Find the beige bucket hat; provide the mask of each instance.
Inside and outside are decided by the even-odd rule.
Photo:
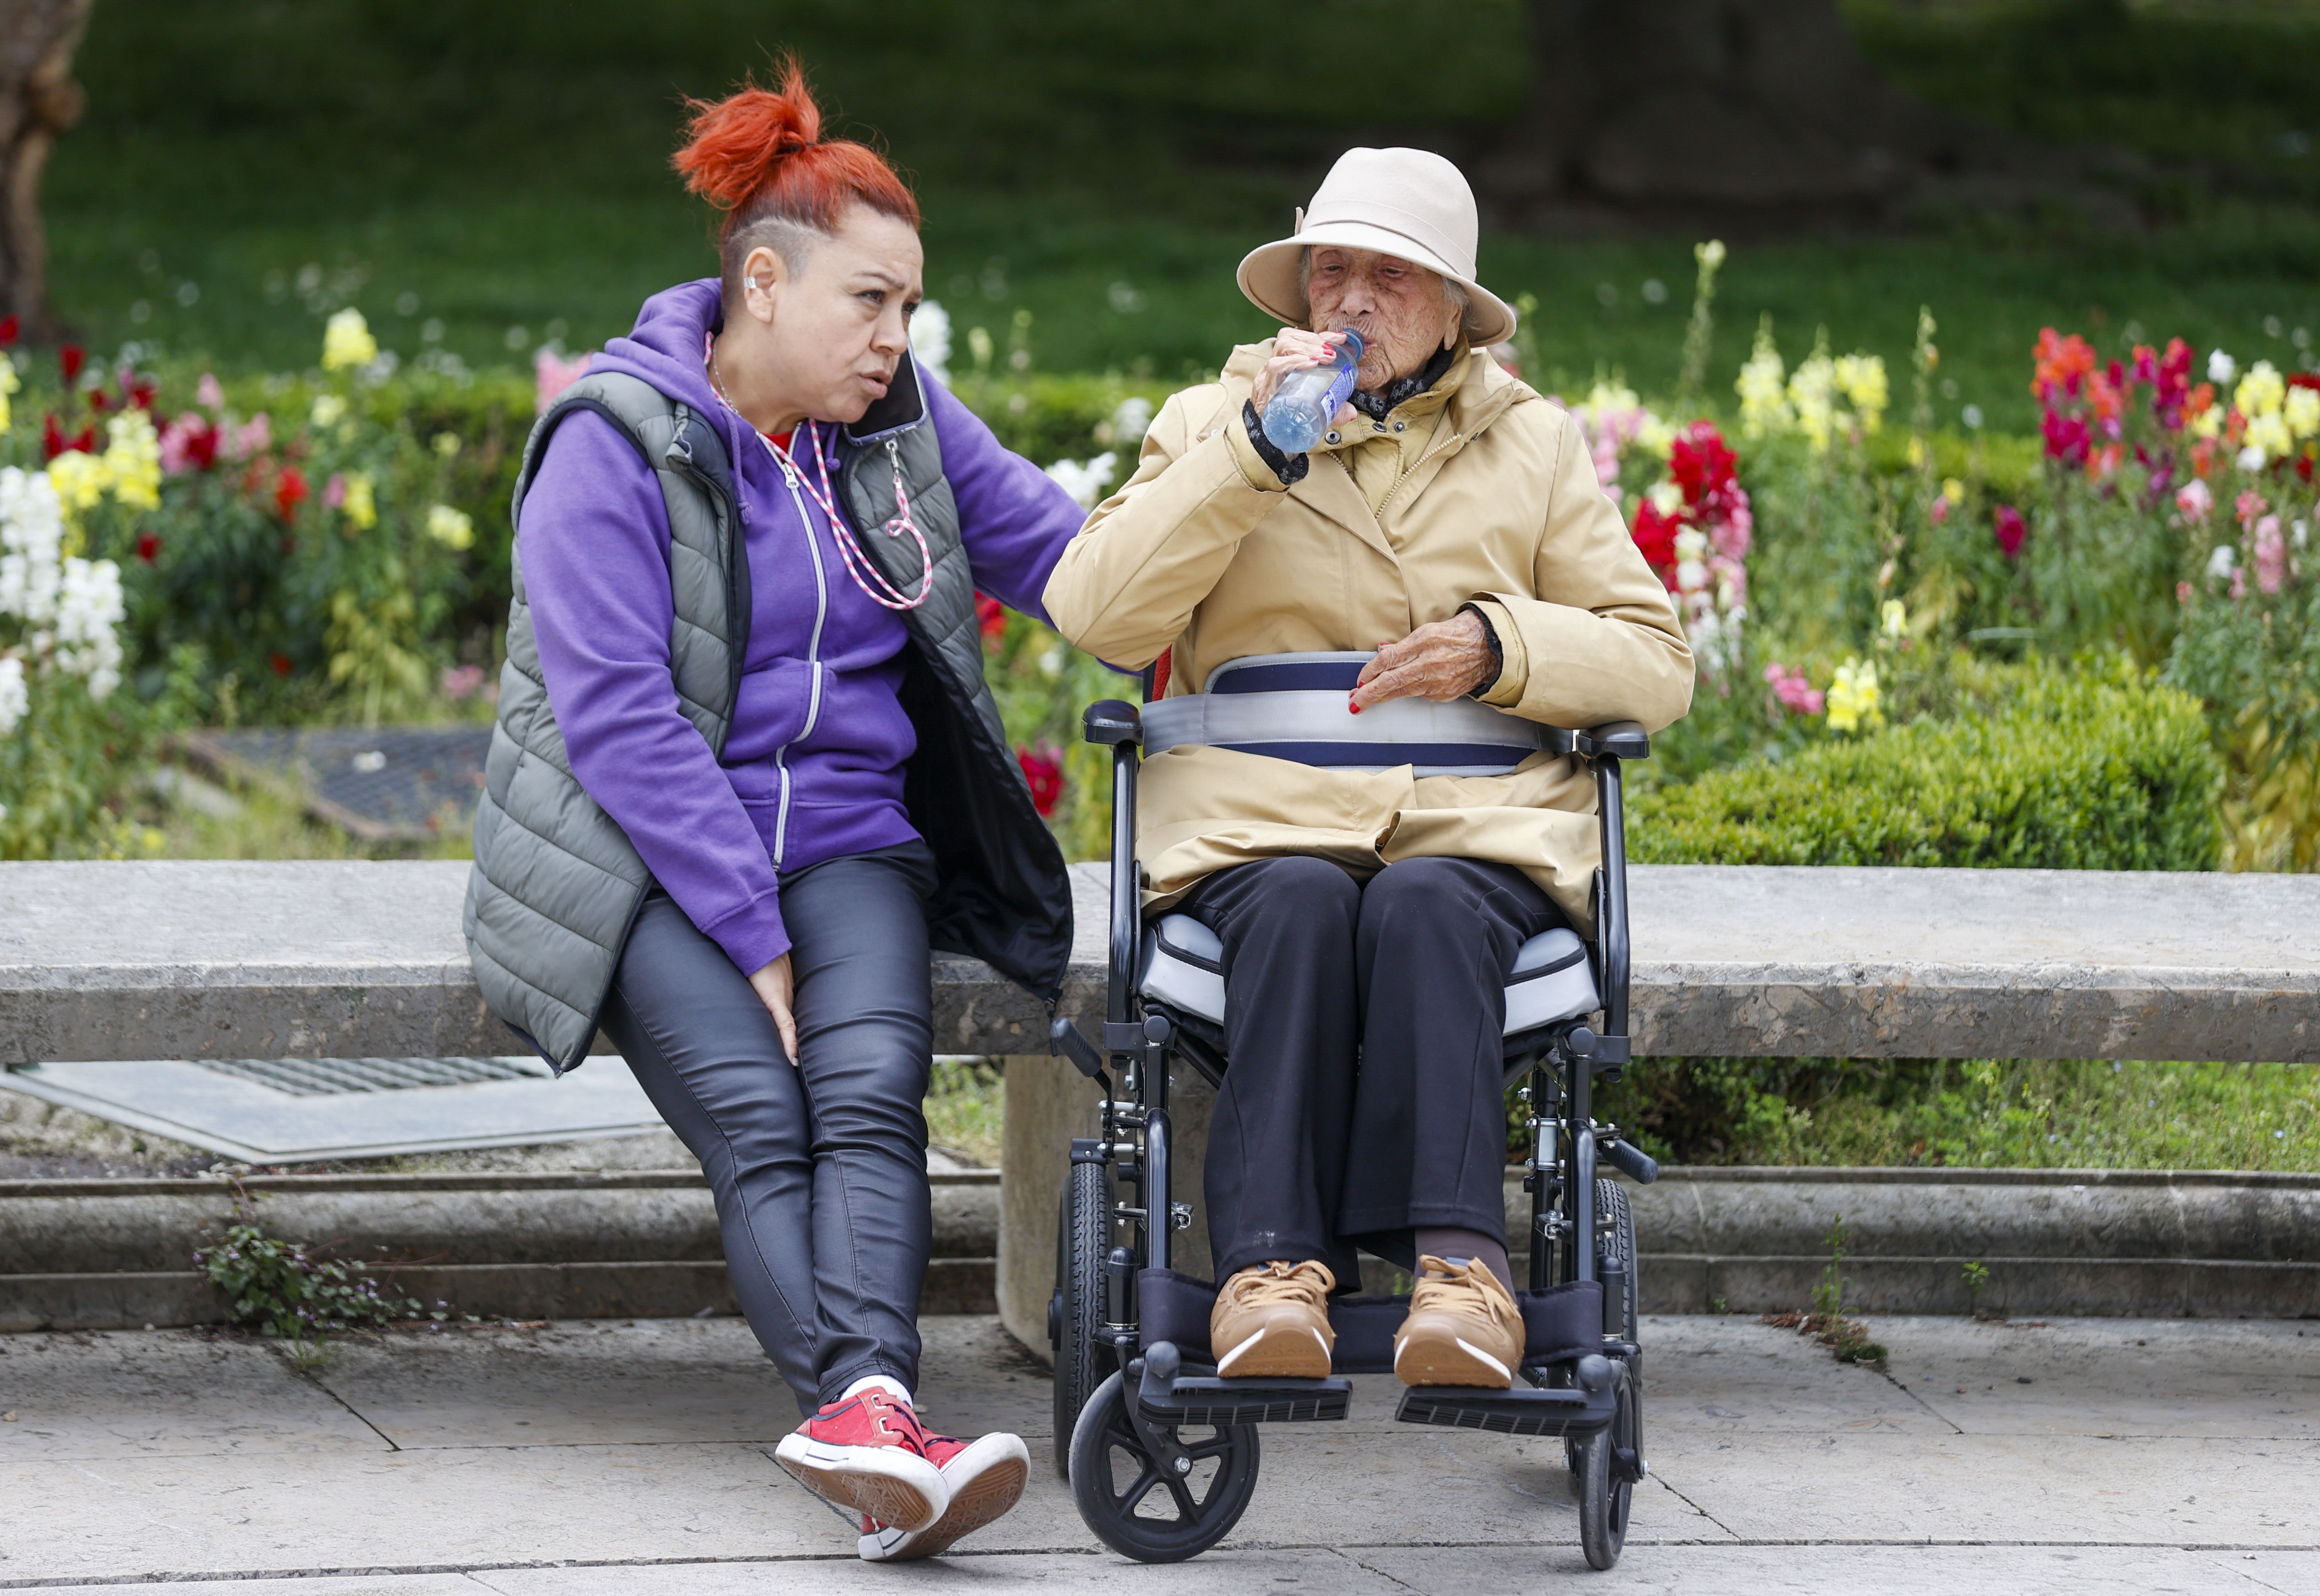
[[[1455,164],[1439,155],[1409,148],[1355,148],[1340,156],[1307,206],[1297,211],[1294,236],[1260,246],[1244,258],[1237,271],[1237,285],[1250,301],[1287,325],[1307,325],[1311,312],[1300,278],[1300,253],[1307,248],[1331,245],[1389,253],[1438,273],[1462,285],[1470,297],[1464,325],[1470,342],[1483,347],[1510,339],[1518,323],[1515,309],[1479,284],[1474,274],[1479,228],[1477,207],[1469,184]]]

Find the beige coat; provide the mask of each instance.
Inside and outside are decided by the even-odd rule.
[[[1395,410],[1385,431],[1357,417],[1345,446],[1315,454],[1304,480],[1286,491],[1249,443],[1240,417],[1267,344],[1238,348],[1219,380],[1175,394],[1153,422],[1134,476],[1094,512],[1063,556],[1044,594],[1056,624],[1075,644],[1116,665],[1143,667],[1173,648],[1168,695],[1198,691],[1217,667],[1246,656],[1297,651],[1370,650],[1477,601],[1501,641],[1507,668],[1484,700],[1532,721],[1573,728],[1632,718],[1656,732],[1688,710],[1693,662],[1671,602],[1600,486],[1575,422],[1478,352],[1455,367],[1431,392]],[[1600,857],[1592,782],[1569,759],[1539,753],[1506,776],[1417,778],[1409,766],[1373,773],[1325,768],[1207,747],[1174,748],[1146,761],[1140,784],[1138,846],[1149,907],[1165,906],[1211,871],[1271,856],[1316,854],[1364,873],[1404,857],[1443,855],[1505,862],[1523,869],[1581,926],[1590,920],[1590,883]]]

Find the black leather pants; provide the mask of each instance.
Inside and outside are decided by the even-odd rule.
[[[931,1056],[931,998],[924,902],[933,886],[932,854],[918,844],[822,863],[783,879],[780,902],[792,946],[801,1063],[791,1066],[764,1004],[728,957],[657,888],[648,899],[622,957],[602,1023],[664,1119],[699,1159],[713,1193],[733,1286],[750,1326],[808,1415],[864,1374],[890,1374],[915,1392],[920,1345],[915,1321],[931,1239],[923,1099]]]
[[[1326,859],[1293,856],[1231,867],[1204,879],[1184,905],[1221,938],[1227,993],[1227,1070],[1212,1122],[1204,1186],[1217,1277],[1272,1259],[1327,1261],[1347,1290],[1357,1283],[1354,1243],[1408,1266],[1416,1227],[1452,1227],[1502,1238],[1506,1138],[1501,1037],[1506,978],[1522,942],[1564,921],[1542,890],[1512,866],[1450,857],[1394,863],[1363,882]]]

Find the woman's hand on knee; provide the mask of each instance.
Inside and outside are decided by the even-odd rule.
[[[793,982],[791,957],[787,952],[748,975],[749,982],[775,1021],[787,1058],[795,1066],[798,1062],[798,1041],[793,1009]]]

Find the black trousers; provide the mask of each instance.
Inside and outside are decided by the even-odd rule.
[[[732,1283],[750,1327],[809,1416],[860,1376],[887,1374],[915,1392],[920,1344],[915,1322],[932,1234],[922,1105],[931,1058],[931,994],[924,902],[934,887],[934,858],[922,843],[829,861],[783,878],[781,905],[792,946],[800,1064],[789,1063],[769,1014],[744,975],[662,891],[651,892],[623,953],[602,1024],[664,1118],[700,1161],[712,1191]]]
[[[1505,1151],[1502,1036],[1505,982],[1523,941],[1565,920],[1543,891],[1515,867],[1464,859],[1423,857],[1391,865],[1364,882],[1323,858],[1289,856],[1228,868],[1201,881],[1184,905],[1223,941],[1228,1066],[1218,1097],[1208,1151],[1205,1192],[1217,1277],[1270,1259],[1323,1259],[1349,1287],[1357,1278],[1355,1243],[1408,1266],[1416,1227],[1457,1227],[1503,1238]]]

